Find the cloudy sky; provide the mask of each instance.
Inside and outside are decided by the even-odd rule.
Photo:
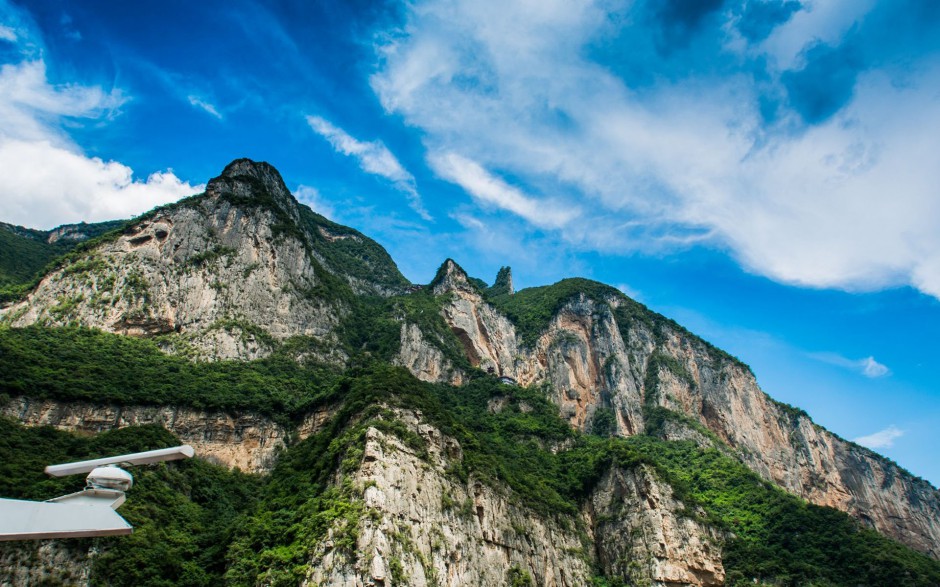
[[[427,282],[445,257],[453,257],[471,273],[490,282],[501,265],[512,265],[518,286],[544,285],[570,275],[608,282],[742,358],[773,397],[798,405],[836,433],[875,448],[938,485],[940,470],[932,449],[940,444],[940,197],[940,5],[932,0],[417,0],[406,2],[223,1],[139,3],[0,0],[0,220],[31,227],[128,217],[198,191],[232,159],[245,156],[274,163],[298,198],[330,217],[368,233],[388,248],[412,282]]]

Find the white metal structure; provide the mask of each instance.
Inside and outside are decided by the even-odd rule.
[[[45,473],[56,477],[84,473],[89,473],[86,479],[87,486],[83,491],[41,502],[6,499],[0,499],[0,541],[57,538],[68,538],[123,535],[130,534],[133,529],[115,510],[125,502],[125,492],[133,485],[133,479],[130,474],[116,466],[143,465],[194,457],[194,449],[188,445],[72,463],[52,465],[45,468]]]
[[[75,474],[88,473],[99,467],[122,464],[126,466],[151,464],[194,457],[194,450],[189,444],[175,447],[117,456],[49,466],[44,469],[47,474],[54,477],[60,477]]]

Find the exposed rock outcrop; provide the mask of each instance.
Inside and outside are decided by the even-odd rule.
[[[204,197],[159,210],[128,228],[117,239],[102,244],[87,255],[48,274],[25,301],[3,312],[13,326],[78,324],[120,334],[143,336],[171,333],[182,335],[187,351],[200,358],[255,358],[270,353],[272,342],[294,336],[308,336],[328,340],[345,309],[342,304],[309,294],[323,282],[317,263],[298,236],[278,230],[285,225],[282,216],[299,221],[298,207],[275,170],[268,165],[237,161],[209,184]]]
[[[449,296],[441,314],[462,343],[467,356],[475,366],[497,365],[500,374],[512,377],[524,385],[547,384],[548,392],[572,426],[588,430],[598,408],[613,408],[619,434],[630,435],[646,430],[645,408],[663,407],[696,422],[733,448],[740,459],[765,478],[814,503],[839,508],[897,540],[936,558],[940,557],[940,493],[927,482],[913,477],[891,462],[866,449],[843,440],[812,423],[807,416],[774,402],[761,390],[750,369],[665,320],[654,321],[625,318],[618,306],[633,302],[612,293],[601,300],[581,294],[571,298],[557,311],[532,348],[524,346],[515,326],[484,299],[454,262],[447,262],[434,293]],[[411,356],[431,360],[434,350],[409,349]],[[699,434],[698,442],[711,442]]]
[[[874,453],[843,440],[812,423],[806,415],[767,398],[746,366],[614,291],[571,294],[554,305],[540,332],[522,332],[488,300],[517,299],[508,267],[501,270],[494,288],[484,289],[449,259],[430,287],[442,304],[440,313],[472,366],[526,385],[542,385],[571,425],[588,431],[599,413],[613,414],[618,435],[653,431],[667,438],[686,438],[705,445],[721,441],[759,475],[817,504],[836,507],[906,544],[940,559],[940,492]],[[2,321],[13,326],[77,324],[131,336],[157,336],[162,348],[199,360],[252,359],[268,356],[282,342],[297,337],[313,338],[308,357],[333,364],[347,361],[337,328],[353,308],[355,294],[388,295],[412,290],[382,248],[359,233],[323,219],[295,202],[274,167],[239,159],[208,184],[205,194],[152,212],[126,228],[123,233],[64,263],[43,278],[25,300],[0,310]],[[68,430],[96,431],[137,423],[160,423],[223,464],[264,471],[287,432],[270,420],[251,415],[208,413],[182,408],[33,402],[20,398],[3,410],[26,424],[49,424]],[[546,523],[501,501],[500,489],[482,489],[490,509],[532,524],[547,536],[543,545],[518,545],[496,557],[506,535],[498,522],[464,525],[443,508],[424,503],[422,513],[453,528],[454,536],[477,536],[474,548],[483,559],[521,565],[545,584],[576,584],[559,570],[569,544]],[[434,335],[402,319],[397,362],[422,380],[460,384],[470,375],[457,366],[453,348],[439,349]],[[394,458],[408,473],[398,473],[374,463],[362,466],[361,481],[396,490],[414,483],[476,500],[476,487],[459,487],[415,455],[396,449]],[[325,552],[322,580],[337,582],[339,577],[390,576],[389,557],[379,552],[378,524],[356,560],[344,560]],[[671,505],[669,491],[657,489],[651,478],[619,472],[606,481],[608,492],[644,491],[657,503]],[[494,579],[462,568],[462,560],[432,564],[438,577],[453,575],[470,581]],[[719,580],[705,540],[695,556],[700,584]],[[435,551],[425,549],[418,555],[397,554],[415,578],[435,560]],[[412,530],[397,525],[411,506],[398,497],[381,520],[402,535]],[[631,558],[672,560],[672,551],[652,548],[644,553],[632,552]],[[649,572],[663,580],[682,575],[664,563]],[[327,416],[319,415],[301,425],[298,435],[313,433]],[[688,426],[649,417],[664,410],[680,415]],[[677,521],[669,522],[677,533],[697,531]],[[557,562],[530,562],[548,554],[550,549]],[[80,238],[69,228],[58,238]],[[598,496],[594,508],[610,507]],[[457,541],[446,545],[456,553]]]
[[[659,480],[648,466],[640,466],[631,470],[611,469],[601,478],[585,508],[594,529],[593,535],[599,564],[605,575],[628,578],[632,584],[679,585],[715,586],[724,584],[724,571],[721,554],[724,537],[714,530],[683,514],[685,506],[674,498],[672,488]]]
[[[420,380],[430,382],[441,382],[453,385],[459,385],[463,382],[464,376],[444,355],[440,350],[426,341],[423,333],[417,325],[405,322],[401,328],[400,350],[395,363],[406,368]]]
[[[530,577],[536,585],[555,587],[590,585],[597,555],[604,570],[650,585],[720,585],[724,577],[720,556],[720,537],[681,515],[684,506],[672,498],[670,489],[646,469],[610,472],[598,486],[587,507],[583,534],[522,506],[507,488],[491,487],[474,480],[464,483],[445,473],[449,464],[462,458],[460,446],[411,412],[399,412],[399,417],[426,441],[427,456],[420,456],[394,436],[369,428],[361,465],[351,476],[352,485],[363,489],[362,501],[367,513],[361,517],[353,553],[336,548],[340,527],[315,549],[305,585],[336,586],[423,586],[504,585],[511,573]],[[633,537],[650,537],[649,545]]]
[[[329,351],[311,358],[341,364],[345,359],[334,330],[349,310],[349,293],[387,294],[399,292],[408,284],[380,245],[351,229],[336,225],[297,203],[276,170],[268,164],[241,159],[234,162],[209,183],[204,194],[158,209],[127,226],[120,235],[64,263],[46,276],[24,301],[0,310],[0,318],[10,325],[80,325],[131,336],[173,335],[164,348],[199,360],[252,359],[268,355],[278,343],[292,337],[311,337]]]
[[[200,457],[230,467],[237,467],[248,472],[266,472],[273,466],[276,453],[283,448],[289,430],[267,418],[252,414],[230,414],[222,412],[205,412],[188,408],[165,406],[129,406],[99,405],[83,402],[63,402],[16,397],[0,407],[0,415],[13,418],[28,426],[51,426],[61,430],[86,433],[96,433],[127,426],[151,424],[161,425],[192,446]],[[332,413],[329,408],[308,414],[295,432],[295,437],[301,439],[316,433],[323,427]]]
[[[51,540],[33,542],[12,542],[0,543],[0,587],[25,587],[33,585],[90,585],[91,566],[93,551],[89,540],[73,540],[69,541]]]

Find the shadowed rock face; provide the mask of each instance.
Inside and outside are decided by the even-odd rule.
[[[638,584],[651,580],[654,584],[715,586],[724,584],[725,575],[721,554],[722,535],[690,518],[678,514],[685,506],[674,498],[670,487],[658,480],[655,474],[645,465],[629,470],[611,469],[601,478],[586,506],[587,514],[592,523],[595,546],[599,565],[608,576],[622,576]]]
[[[656,327],[639,320],[620,324],[614,310],[626,300],[616,295],[600,300],[575,295],[555,314],[532,348],[523,345],[514,325],[483,299],[456,263],[447,262],[434,293],[451,295],[441,313],[464,346],[467,356],[475,366],[491,367],[525,385],[546,383],[551,397],[572,425],[587,431],[598,408],[613,408],[619,433],[627,436],[647,429],[643,407],[661,407],[689,418],[735,449],[740,459],[766,479],[814,503],[846,511],[868,525],[934,558],[940,557],[940,493],[927,482],[912,476],[876,453],[841,439],[813,423],[805,414],[775,403],[761,390],[749,369],[693,336],[665,322]],[[423,366],[411,372],[428,381],[447,381],[452,370],[430,367],[438,351],[427,345],[423,351],[413,334],[407,351],[410,364]],[[705,437],[689,427],[672,423],[660,433],[667,438]]]

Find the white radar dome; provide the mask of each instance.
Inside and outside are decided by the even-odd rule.
[[[115,466],[104,466],[93,469],[86,478],[86,482],[92,487],[110,489],[121,491],[126,491],[130,489],[133,483],[133,478],[131,474],[126,471]]]

